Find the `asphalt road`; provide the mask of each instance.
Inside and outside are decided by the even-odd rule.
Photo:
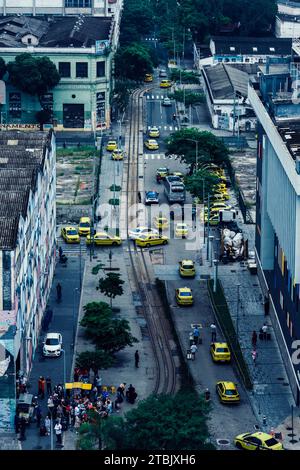
[[[189,348],[189,333],[193,322],[202,323],[203,344],[199,346],[195,361],[191,365],[197,378],[196,385],[202,390],[208,387],[212,394],[213,411],[211,416],[210,427],[219,438],[226,438],[231,442],[235,435],[250,430],[254,431],[253,425],[256,421],[249,403],[248,398],[232,365],[222,364],[214,364],[211,358],[209,350],[210,344],[210,325],[214,318],[207,291],[206,282],[200,281],[202,260],[200,254],[202,243],[201,237],[196,239],[194,234],[203,231],[203,227],[197,224],[197,230],[193,232],[193,224],[191,219],[188,223],[192,240],[174,239],[174,222],[170,221],[170,226],[166,233],[170,238],[169,244],[162,248],[164,255],[164,266],[155,266],[156,273],[164,271],[165,279],[169,279],[167,283],[170,301],[176,317],[177,328],[186,339],[186,347]],[[161,166],[166,166],[172,171],[179,171],[186,173],[188,167],[177,159],[165,157],[163,153],[163,144],[158,151],[151,153],[145,149],[145,171],[144,178],[145,190],[157,190],[160,195],[160,207],[152,205],[148,209],[148,222],[151,223],[153,216],[162,210],[163,214],[168,212],[167,201],[163,193],[163,184],[157,184],[155,176],[156,169]],[[215,385],[218,380],[234,381],[237,385],[242,398],[239,406],[225,406],[219,403],[215,390]],[[147,125],[156,125],[162,129],[162,137],[158,138],[159,143],[168,136],[168,132],[164,130],[169,123],[170,116],[168,112],[161,114],[161,108],[159,100],[150,101],[145,97],[147,108]],[[184,286],[192,287],[194,298],[194,306],[182,308],[176,305],[175,298],[175,289]],[[183,258],[193,259],[196,263],[198,276],[194,279],[181,279],[178,273],[178,262]],[[187,194],[187,204],[192,202],[191,196]],[[222,334],[218,330],[218,340],[223,340]]]

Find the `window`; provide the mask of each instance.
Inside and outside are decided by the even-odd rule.
[[[77,62],[76,65],[76,77],[79,78],[87,78],[88,76],[88,63],[86,62]]]
[[[253,48],[253,52],[257,52],[257,47],[253,47],[252,50]]]
[[[230,51],[235,51],[235,47],[234,46],[230,46]]]
[[[274,47],[270,47],[269,49],[271,52],[275,52],[275,48]]]
[[[96,76],[99,77],[104,77],[105,75],[105,61],[98,61],[97,64]]]
[[[71,75],[71,71],[70,62],[59,62],[59,73],[62,78],[69,78]]]
[[[245,58],[245,62],[248,62],[246,63],[250,62],[250,59],[249,58]]]

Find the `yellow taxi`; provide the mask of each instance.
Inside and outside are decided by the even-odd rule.
[[[175,296],[177,304],[181,306],[185,306],[192,305],[194,301],[193,298],[192,290],[190,288],[186,287],[181,287],[183,288],[177,288],[175,291]]]
[[[161,235],[157,234],[143,234],[145,235],[140,235],[135,241],[136,245],[142,247],[146,247],[148,248],[152,246],[159,245],[166,245],[168,242],[168,237],[166,236]]]
[[[94,237],[89,236],[88,234],[86,241],[87,245],[89,245],[93,243],[98,246],[103,245],[114,246],[121,245],[122,241],[120,237],[110,235],[105,232],[97,232],[94,236]]]
[[[244,433],[239,435],[235,437],[234,442],[237,448],[245,450],[284,450],[282,443],[280,442],[271,435],[263,432],[256,432],[252,433]]]
[[[160,86],[162,88],[168,88],[172,86],[171,81],[167,79],[163,79],[162,81],[161,79]]]
[[[228,204],[220,202],[216,202],[210,205],[210,211],[212,212],[216,212],[222,210],[228,210],[232,209],[232,206]],[[205,208],[206,212],[208,210],[207,207]]]
[[[146,74],[144,78],[144,82],[152,82],[153,80],[153,75],[151,74]]]
[[[122,150],[117,148],[118,149],[115,149],[112,153],[112,159],[115,160],[123,160],[124,156],[123,152]]]
[[[154,224],[155,227],[159,229],[164,229],[168,228],[169,223],[167,218],[162,216],[155,216],[153,220]]]
[[[148,133],[149,137],[155,138],[160,136],[160,129],[159,131],[158,127],[154,126],[150,128]]]
[[[108,151],[112,151],[118,148],[116,140],[109,140],[106,146],[106,150]]]
[[[214,213],[210,214],[209,225],[211,226],[215,226],[219,224],[219,211],[216,213]],[[208,213],[205,213],[204,218],[205,225],[208,225]]]
[[[159,182],[164,179],[169,175],[169,169],[165,167],[161,167],[156,170],[156,178],[157,182]]]
[[[184,174],[180,172],[172,172],[171,175],[173,176],[177,176],[183,180],[184,178]]]
[[[228,195],[226,195],[223,193],[214,193],[211,198],[212,201],[215,202],[224,202],[228,199],[229,199]]]
[[[90,234],[91,225],[91,221],[90,217],[81,217],[79,222],[78,231],[79,235],[81,235],[85,236]]]
[[[218,395],[221,402],[230,404],[233,403],[239,403],[240,401],[240,396],[237,389],[235,384],[233,382],[227,381],[218,381],[216,385],[216,392]]]
[[[214,362],[225,362],[229,363],[231,359],[231,354],[228,346],[227,343],[223,342],[224,343],[217,342],[213,342],[210,347],[210,351],[212,358]]]
[[[66,226],[68,227],[63,227],[61,230],[61,235],[63,239],[64,239],[66,243],[80,243],[80,237],[77,228],[76,228],[72,226]]]
[[[191,260],[181,260],[179,263],[179,273],[181,277],[195,277],[196,271],[195,267],[195,263]]]
[[[160,147],[159,146],[158,142],[154,139],[149,139],[145,140],[144,144],[147,149],[152,150],[156,150]]]
[[[186,238],[188,234],[188,227],[186,223],[177,223],[175,229],[175,236],[181,238]]]

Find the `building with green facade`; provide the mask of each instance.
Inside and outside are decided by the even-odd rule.
[[[113,17],[95,17],[79,15],[79,16],[50,17],[43,19],[37,17],[13,16],[0,17],[0,55],[7,63],[14,60],[17,55],[26,52],[38,57],[47,56],[56,65],[61,78],[59,84],[48,93],[42,96],[40,102],[37,97],[22,92],[12,86],[9,82],[9,77],[4,76],[4,81],[6,85],[6,99],[1,110],[1,123],[2,127],[14,128],[36,123],[35,113],[41,109],[41,105],[51,110],[53,127],[57,130],[74,129],[92,131],[110,126],[110,100],[112,85],[112,78],[113,56],[117,46],[118,31]]]

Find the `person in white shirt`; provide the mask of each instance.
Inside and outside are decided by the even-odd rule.
[[[214,322],[210,325],[211,333],[211,342],[215,342],[216,340],[216,326]]]
[[[196,353],[198,349],[195,343],[193,341],[193,343],[190,348],[191,350],[193,361],[195,358],[195,353]]]
[[[57,421],[54,428],[56,436],[57,442],[57,444],[62,445],[62,426],[60,422],[58,421]]]

